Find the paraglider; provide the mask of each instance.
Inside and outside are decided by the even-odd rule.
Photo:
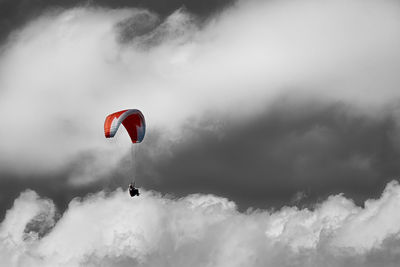
[[[145,120],[143,115],[140,110],[134,109],[127,109],[125,110],[119,111],[111,114],[106,117],[104,125],[104,132],[106,138],[113,138],[117,132],[121,124],[124,126],[128,133],[132,142],[132,145],[142,142],[144,138],[146,130]],[[131,197],[139,196],[139,189],[135,187],[135,183],[129,185],[129,192]]]
[[[129,187],[129,192],[131,197],[134,197],[135,195],[139,196],[139,192],[138,188],[135,188],[135,183],[132,184],[134,185],[130,184]]]

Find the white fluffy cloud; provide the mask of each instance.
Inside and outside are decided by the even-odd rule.
[[[396,182],[391,182],[387,186],[380,198],[367,200],[364,207],[357,206],[350,200],[341,195],[331,196],[311,210],[286,207],[274,212],[259,210],[242,213],[237,211],[235,203],[223,198],[210,195],[192,195],[179,199],[162,196],[154,192],[146,191],[138,198],[130,199],[127,193],[120,190],[107,194],[102,192],[71,201],[68,208],[56,223],[54,222],[55,208],[50,200],[42,199],[33,191],[26,191],[17,198],[0,226],[0,255],[3,266],[245,266],[368,266],[396,266],[400,259],[398,248],[400,244],[400,185]],[[46,225],[46,230],[40,236],[38,225]]]
[[[260,1],[241,1],[200,26],[186,11],[178,10],[160,23],[156,15],[143,10],[125,9],[78,8],[47,13],[29,23],[23,28],[13,33],[3,48],[0,57],[0,112],[3,116],[0,131],[0,166],[5,171],[38,172],[59,170],[81,155],[91,155],[84,168],[77,170],[74,176],[81,177],[82,172],[91,177],[99,177],[102,171],[112,168],[124,153],[125,146],[113,147],[104,140],[102,130],[103,120],[108,113],[125,108],[139,108],[145,113],[150,131],[158,127],[166,138],[179,138],[180,124],[192,116],[202,116],[207,112],[233,113],[233,117],[252,114],[264,109],[278,95],[288,93],[295,97],[327,98],[331,101],[343,100],[351,102],[353,107],[368,106],[361,111],[375,113],[376,109],[387,109],[387,103],[398,98],[400,59],[400,26],[399,5],[398,1],[358,0],[345,0]],[[144,34],[139,30],[147,27],[151,31]]]

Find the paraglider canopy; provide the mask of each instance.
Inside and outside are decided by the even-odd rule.
[[[128,109],[120,111],[111,114],[107,116],[104,125],[105,138],[110,138],[114,137],[121,123],[123,124],[127,131],[131,139],[132,143],[140,143],[144,139],[146,127],[145,124],[145,120],[143,115],[140,110],[134,109]]]

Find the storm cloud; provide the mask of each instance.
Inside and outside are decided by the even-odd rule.
[[[376,196],[389,180],[397,178],[400,171],[398,164],[400,153],[398,145],[397,121],[390,112],[378,118],[373,118],[367,115],[357,113],[350,105],[342,103],[324,104],[310,100],[293,104],[289,97],[275,103],[262,115],[238,122],[222,115],[204,116],[196,121],[191,121],[184,127],[185,137],[171,145],[171,149],[156,158],[146,155],[155,152],[143,150],[138,160],[139,181],[148,188],[156,188],[161,191],[187,193],[206,192],[222,195],[238,200],[240,206],[245,208],[251,206],[264,207],[289,203],[297,193],[304,193],[300,204],[309,204],[333,193],[344,193],[360,203],[370,196]]]

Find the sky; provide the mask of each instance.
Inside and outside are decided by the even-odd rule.
[[[293,0],[270,1],[257,0],[219,1],[8,1],[0,1],[0,112],[2,119],[0,130],[0,255],[7,260],[7,266],[219,266],[336,266],[399,266],[399,214],[400,102],[400,2],[393,0]],[[127,133],[122,127],[114,139],[105,139],[103,131],[104,118],[109,114],[127,108],[139,108],[146,118],[147,132],[143,143],[131,146]],[[133,179],[141,189],[141,196],[131,200],[126,187]]]

